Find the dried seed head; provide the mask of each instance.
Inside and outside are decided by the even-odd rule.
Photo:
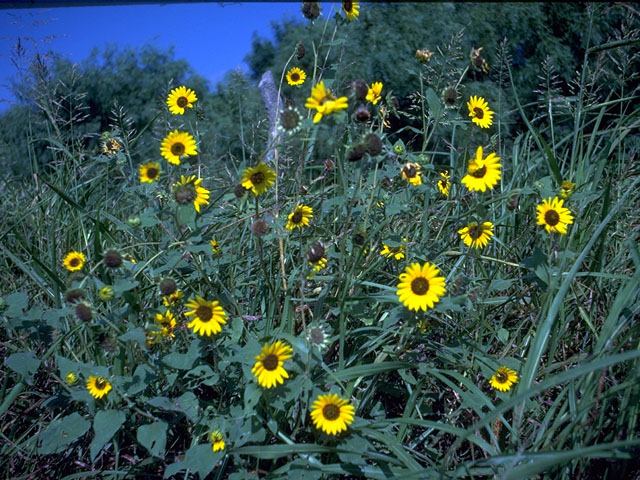
[[[303,1],[301,9],[304,17],[310,20],[315,20],[320,14],[320,7],[317,1]]]
[[[114,250],[110,250],[105,253],[103,258],[103,262],[107,267],[112,268],[117,268],[121,266],[123,262],[122,256],[118,251]]]
[[[65,292],[65,301],[68,303],[74,303],[84,299],[86,296],[85,291],[81,289],[71,289]]]
[[[93,316],[92,310],[91,310],[90,306],[83,302],[76,304],[74,311],[78,319],[84,322],[88,322],[92,320]]]
[[[382,142],[376,134],[372,133],[365,138],[366,148],[368,153],[373,156],[380,154],[382,151],[383,146]]]
[[[368,92],[368,88],[366,84],[363,80],[359,79],[352,82],[351,86],[355,93],[356,98],[361,101],[365,101]]]
[[[262,219],[256,219],[252,224],[250,228],[253,235],[259,238],[266,234],[269,230],[269,226],[267,222]]]
[[[160,291],[163,296],[168,296],[172,294],[177,290],[177,286],[175,281],[173,279],[169,278],[164,278],[159,284],[159,289]]]
[[[298,44],[296,46],[296,57],[299,61],[300,60],[304,57],[305,53],[305,49],[304,45],[300,42],[298,42]]]
[[[310,262],[316,262],[323,258],[325,254],[325,249],[321,242],[317,241],[310,245],[309,250],[307,254],[307,257]]]
[[[364,144],[361,144],[354,146],[349,152],[347,156],[348,161],[353,162],[357,161],[362,159],[362,158],[366,152],[366,148]]]
[[[240,183],[237,183],[234,188],[234,195],[238,198],[242,198],[248,190]]]
[[[371,120],[371,115],[369,111],[366,106],[362,105],[361,105],[355,110],[354,114],[355,120],[360,123],[365,123]]]

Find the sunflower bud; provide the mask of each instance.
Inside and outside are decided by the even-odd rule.
[[[383,146],[382,142],[376,134],[372,133],[365,138],[366,148],[368,153],[373,156],[380,154],[382,151]]]
[[[170,278],[164,278],[159,284],[159,289],[162,295],[164,296],[168,296],[172,294],[177,290],[177,286],[174,280]]]
[[[80,289],[71,289],[65,292],[65,296],[64,298],[67,303],[75,303],[79,301],[84,299],[86,296],[84,290]]]
[[[121,266],[123,261],[121,254],[115,250],[110,250],[105,253],[103,258],[103,262],[107,267],[112,268],[117,268]]]
[[[136,227],[140,225],[141,221],[141,219],[137,216],[132,216],[127,219],[127,221],[128,225],[132,227]]]

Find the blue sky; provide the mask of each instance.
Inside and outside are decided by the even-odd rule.
[[[253,31],[264,37],[272,38],[271,21],[287,18],[304,21],[300,9],[301,2],[274,3],[248,2],[243,3],[218,2],[214,3],[75,7],[15,9],[0,9],[0,104],[0,111],[6,110],[14,100],[7,86],[11,79],[16,77],[16,69],[11,61],[11,54],[20,36],[22,45],[31,53],[53,50],[74,62],[81,62],[94,47],[102,47],[110,42],[122,46],[139,46],[147,42],[163,48],[174,45],[176,58],[187,59],[194,69],[210,81],[212,86],[230,70],[238,68],[248,70],[243,58],[249,52]],[[328,15],[331,4],[323,4],[323,14]]]

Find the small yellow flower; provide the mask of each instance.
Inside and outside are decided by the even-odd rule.
[[[568,180],[563,180],[562,184],[558,193],[558,197],[564,200],[567,200],[573,193],[573,189],[574,191],[575,184]]]
[[[176,291],[167,296],[163,296],[163,302],[164,306],[169,307],[174,305],[178,303],[183,297],[183,292],[180,290],[176,290]]]
[[[468,174],[462,178],[462,183],[471,191],[478,191],[485,192],[486,189],[492,190],[499,181],[501,177],[501,169],[500,158],[493,153],[489,154],[486,158],[483,158],[483,147],[479,146],[476,152],[476,158],[469,160]]]
[[[209,204],[210,191],[201,186],[202,182],[202,179],[192,175],[188,177],[181,175],[181,180],[173,184],[174,192],[174,197],[179,204],[184,205],[191,203],[193,203],[196,212],[200,213],[200,206]]]
[[[405,255],[405,245],[398,245],[394,247],[390,247],[383,243],[383,248],[380,252],[380,255],[389,258],[393,258],[398,261],[404,259]]]
[[[324,82],[320,81],[317,85],[312,88],[311,96],[307,98],[305,105],[306,108],[311,109],[315,109],[316,113],[313,118],[313,123],[318,123],[322,118],[322,117],[341,110],[348,108],[347,97],[341,97],[337,99],[332,95],[330,90],[324,88]]]
[[[155,318],[156,322],[161,329],[158,331],[152,332],[156,337],[161,338],[168,338],[172,339],[175,338],[174,330],[177,324],[175,318],[170,310],[166,310],[164,314],[160,313],[155,314]]]
[[[63,263],[64,267],[69,271],[77,271],[82,269],[85,261],[85,257],[82,253],[75,251],[71,251],[64,257]]]
[[[355,410],[348,400],[340,397],[336,394],[329,394],[325,395],[319,395],[313,403],[311,411],[311,417],[316,428],[320,429],[329,435],[334,435],[347,430],[348,426],[353,422]]]
[[[301,69],[297,67],[293,67],[293,68],[289,70],[286,74],[286,79],[288,84],[292,86],[301,86],[304,82],[306,78],[306,73]]]
[[[375,105],[380,101],[381,97],[381,93],[383,86],[383,82],[374,82],[368,89],[366,96],[366,100],[370,102]]]
[[[215,430],[210,433],[209,439],[212,444],[212,448],[214,452],[224,450],[226,446],[222,432]]]
[[[185,113],[185,108],[193,108],[193,103],[198,100],[194,91],[183,86],[175,88],[171,91],[167,99],[167,105],[171,113],[182,115]]]
[[[98,295],[101,301],[107,301],[114,297],[114,292],[112,288],[109,286],[103,286],[99,291]]]
[[[304,227],[309,225],[311,217],[313,219],[313,211],[311,207],[303,205],[299,205],[289,214],[287,223],[285,228],[292,231],[296,228],[302,229]]]
[[[216,239],[211,239],[210,243],[212,254],[215,255],[221,252],[221,247],[219,243],[218,243]]]
[[[492,387],[500,391],[506,391],[510,390],[512,386],[518,382],[518,375],[514,370],[510,369],[505,366],[500,366],[490,380],[490,383]]]
[[[489,109],[488,104],[483,97],[471,96],[467,104],[472,122],[482,128],[487,128],[492,125],[492,117],[495,113]]]
[[[90,376],[87,381],[86,387],[89,392],[94,398],[99,399],[107,395],[112,388],[112,386],[106,378],[98,376]]]

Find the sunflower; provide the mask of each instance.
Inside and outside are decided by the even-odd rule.
[[[352,21],[359,16],[359,1],[353,1],[343,0],[342,3],[342,9],[344,12],[348,21]]]
[[[202,179],[193,175],[186,177],[183,174],[179,182],[174,183],[174,197],[179,204],[186,205],[193,202],[193,203],[195,209],[199,214],[201,205],[207,205],[209,202],[209,191],[201,186]]]
[[[140,165],[139,169],[140,175],[140,182],[145,183],[151,183],[157,180],[159,176],[160,172],[160,166],[158,162],[150,162]]]
[[[288,84],[292,86],[299,86],[303,84],[306,78],[306,73],[301,69],[297,67],[292,67],[286,74],[286,79]]]
[[[101,148],[103,153],[110,156],[117,154],[121,148],[121,144],[119,140],[109,132],[103,132],[101,139]]]
[[[422,181],[420,173],[420,165],[416,163],[406,163],[403,167],[401,173],[404,180],[408,181],[411,185],[418,186],[422,184]]]
[[[324,88],[324,82],[320,81],[316,86],[312,88],[311,96],[306,99],[305,108],[317,110],[312,121],[315,123],[319,122],[323,116],[348,108],[347,97],[341,97],[337,99],[332,95],[330,90]]]
[[[448,197],[451,185],[450,179],[450,175],[448,171],[440,172],[440,178],[437,183],[437,187],[443,196]]]
[[[475,248],[484,248],[494,234],[493,231],[494,225],[488,221],[483,223],[471,222],[466,226],[458,231],[462,239],[467,246]]]
[[[174,330],[177,324],[174,316],[170,310],[166,310],[164,314],[158,312],[155,316],[156,323],[161,327],[161,331],[154,332],[157,337],[164,338],[175,338]]]
[[[573,223],[573,217],[571,211],[567,208],[563,206],[564,200],[554,197],[553,199],[549,198],[545,200],[541,204],[537,206],[537,225],[545,225],[545,230],[549,233],[557,232],[561,234],[567,234],[567,225]]]
[[[185,113],[185,108],[193,108],[193,102],[198,101],[194,91],[183,86],[175,88],[171,91],[167,99],[167,105],[171,113],[182,115]]]
[[[280,114],[279,121],[278,129],[288,135],[292,135],[299,131],[301,127],[301,117],[298,109],[294,107],[289,106],[284,108]]]
[[[242,186],[251,191],[256,195],[259,195],[264,193],[275,183],[276,173],[263,162],[259,162],[257,166],[248,168],[243,172],[242,179]]]
[[[314,272],[318,272],[325,268],[328,262],[327,257],[323,257],[318,260],[313,261],[309,261],[309,265],[313,267]]]
[[[493,153],[489,154],[486,158],[483,159],[483,151],[482,146],[478,146],[476,153],[476,158],[469,160],[468,174],[462,178],[462,183],[471,191],[479,191],[484,192],[487,188],[492,190],[501,178],[501,165],[499,162],[500,158]]]
[[[108,393],[112,388],[112,386],[108,380],[103,377],[90,376],[87,381],[86,387],[89,392],[94,398],[99,399],[108,394]]]
[[[71,251],[64,257],[63,263],[64,267],[69,271],[77,271],[82,269],[85,261],[85,257],[82,253],[75,251]]]
[[[221,249],[221,247],[219,243],[218,243],[216,239],[211,239],[209,243],[210,243],[211,250],[213,255],[220,253]]]
[[[313,212],[311,207],[303,205],[299,205],[289,214],[287,223],[285,228],[292,231],[296,228],[302,228],[309,225],[311,217],[313,219]]]
[[[405,256],[405,245],[398,245],[394,247],[390,247],[383,243],[383,249],[380,251],[380,255],[389,258],[395,258],[395,260],[402,260]]]
[[[514,370],[510,369],[505,366],[500,366],[490,380],[490,383],[492,387],[500,391],[506,391],[510,390],[512,386],[518,382],[518,375]]]
[[[212,448],[214,452],[224,450],[226,446],[222,432],[218,430],[214,430],[209,434],[209,439],[212,444]]]
[[[329,342],[330,333],[330,329],[325,325],[314,321],[307,326],[306,335],[307,339],[312,346],[317,348],[321,350],[328,346]]]
[[[293,348],[280,340],[270,344],[265,344],[262,349],[260,354],[255,357],[256,362],[251,371],[257,379],[260,386],[267,388],[271,388],[279,384],[284,383],[284,378],[290,378],[283,366],[284,362],[292,357]]]
[[[569,198],[573,193],[574,188],[576,184],[568,180],[564,180],[562,183],[558,193],[558,195],[561,199],[565,200]]]
[[[182,132],[175,130],[166,135],[161,144],[161,155],[170,163],[176,165],[180,165],[181,157],[186,156],[197,155],[197,147],[194,137],[187,132]]]
[[[193,316],[194,318],[187,326],[193,329],[194,333],[198,333],[202,336],[207,335],[216,334],[222,330],[221,325],[226,323],[226,319],[227,315],[217,300],[212,301],[208,301],[197,295],[186,303],[186,307],[190,308],[190,311],[185,312],[185,316]]]
[[[163,304],[167,307],[169,307],[178,303],[183,297],[183,292],[180,290],[176,290],[176,291],[168,295],[163,296]]]
[[[347,426],[353,422],[355,410],[348,400],[340,397],[336,394],[329,394],[325,395],[318,395],[312,406],[311,416],[316,428],[323,430],[326,434],[335,435],[343,431],[347,430]]]
[[[482,128],[487,128],[492,125],[492,117],[495,113],[490,110],[487,103],[483,97],[471,96],[467,104],[469,111],[469,115],[472,119],[472,122]]]
[[[366,100],[370,102],[375,105],[380,101],[381,97],[381,93],[383,86],[383,82],[374,82],[368,89],[366,96]]]
[[[445,292],[445,278],[438,275],[440,272],[436,266],[428,262],[420,266],[420,263],[413,263],[405,268],[405,272],[401,273],[399,277],[400,281],[397,292],[400,302],[404,304],[409,310],[417,310],[421,309],[425,311],[429,308],[433,308],[434,304],[438,302]]]
[[[109,286],[104,286],[99,290],[98,295],[99,299],[103,301],[107,301],[114,297],[114,289]]]

